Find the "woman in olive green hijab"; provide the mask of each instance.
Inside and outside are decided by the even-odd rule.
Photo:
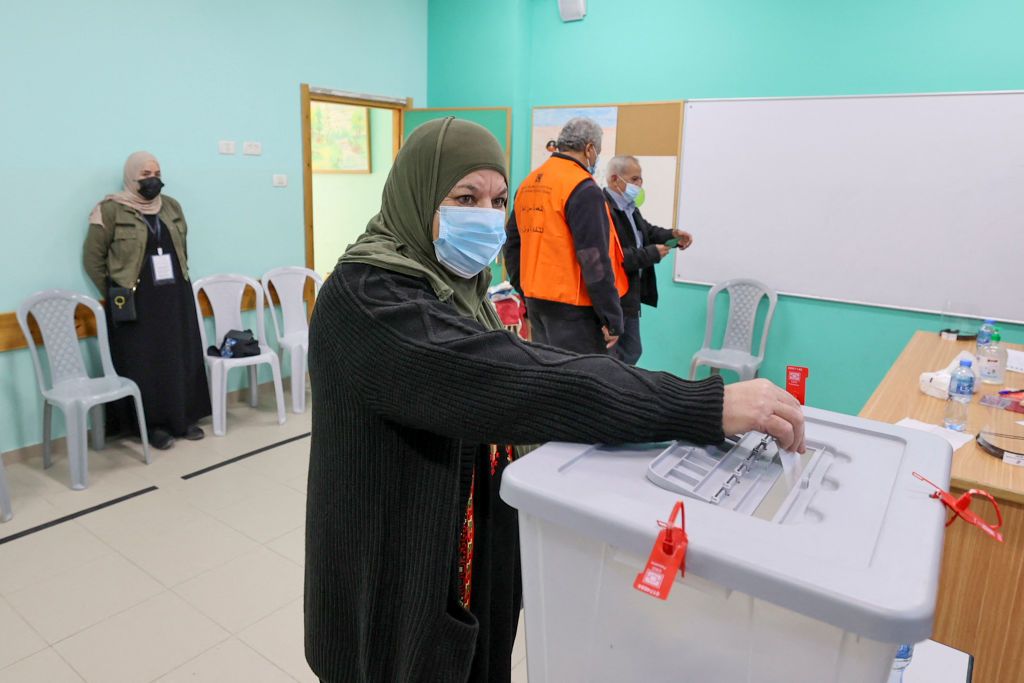
[[[313,422],[307,497],[305,612],[306,660],[321,680],[336,682],[418,681],[499,683],[509,681],[521,599],[517,516],[498,496],[502,471],[516,457],[513,445],[557,440],[590,443],[646,442],[683,439],[702,444],[758,427],[778,437],[783,448],[802,449],[802,419],[793,399],[763,379],[724,387],[719,376],[696,382],[630,367],[604,355],[583,356],[525,342],[505,330],[485,297],[490,263],[502,246],[508,190],[504,154],[494,137],[477,124],[450,118],[424,124],[413,132],[397,157],[384,189],[381,209],[356,243],[349,247],[318,297],[310,327]]]
[[[494,137],[483,128],[465,121],[450,118],[424,125],[413,133],[405,148],[409,153],[398,158],[385,186],[380,213],[371,220],[365,232],[338,261],[366,263],[399,273],[425,278],[441,300],[451,300],[458,310],[492,329],[502,327],[501,322],[485,295],[490,282],[490,272],[485,266],[494,259],[504,242],[504,214],[508,196],[505,156]],[[478,274],[457,274],[438,261],[436,246],[431,241],[439,238],[441,212],[455,208],[474,212],[500,214],[500,238]],[[431,146],[429,137],[434,135],[436,139]]]

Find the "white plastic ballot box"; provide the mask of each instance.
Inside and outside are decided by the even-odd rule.
[[[613,447],[550,442],[511,465],[504,473],[500,496],[519,511],[528,670],[530,683],[682,681],[696,683],[882,683],[887,681],[897,646],[930,637],[936,600],[946,509],[929,495],[935,490],[911,475],[916,471],[941,487],[948,488],[952,453],[950,445],[935,435],[806,407],[807,453],[802,456],[780,452],[774,442],[754,432],[720,446],[701,447],[681,442]],[[685,503],[685,529],[689,539],[685,579],[677,575],[668,599],[661,601],[632,587],[675,503]]]

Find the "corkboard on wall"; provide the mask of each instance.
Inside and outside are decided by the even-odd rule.
[[[616,145],[616,154],[627,154],[635,156],[676,156],[680,154],[680,143],[682,108],[682,101],[650,104],[620,105],[618,109],[618,119]]]

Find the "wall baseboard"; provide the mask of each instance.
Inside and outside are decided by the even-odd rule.
[[[43,451],[41,442],[0,453],[0,465],[9,464],[16,462],[23,463],[33,460],[41,461]],[[248,402],[248,387],[244,387],[228,393],[228,401]],[[51,442],[54,452],[66,453],[66,437],[53,438]],[[260,383],[260,389],[267,388],[273,392],[273,381]],[[208,430],[212,435],[212,426]]]

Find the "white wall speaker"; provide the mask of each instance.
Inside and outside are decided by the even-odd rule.
[[[586,0],[557,0],[560,17],[563,22],[577,21],[583,19],[586,13]]]

